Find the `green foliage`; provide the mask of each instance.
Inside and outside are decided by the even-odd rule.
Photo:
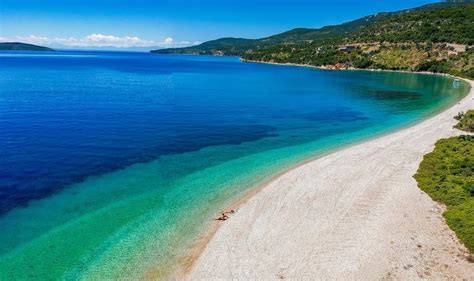
[[[307,43],[303,44],[292,44],[280,45],[246,54],[242,57],[248,60],[285,63],[307,64],[315,66],[342,64],[347,67],[415,71],[427,71],[437,73],[445,73],[470,78],[474,78],[474,49],[454,55],[448,55],[449,48],[444,44],[434,44],[428,47],[426,44],[414,43],[387,44],[383,45],[372,44],[366,44],[356,48],[349,52],[343,52],[339,50],[338,45],[319,45],[316,43]],[[372,46],[374,50],[367,51]]]
[[[462,113],[459,115],[457,117],[459,121],[459,123],[454,127],[456,128],[465,131],[470,132],[474,132],[474,110],[468,110],[465,114]]]
[[[464,203],[454,207],[445,212],[444,215],[446,219],[449,226],[471,251],[474,252],[474,203],[472,199]]]
[[[429,57],[429,54],[426,50],[426,46],[416,46],[412,44],[407,45],[405,44],[400,46],[396,45],[392,46],[382,46],[378,51],[373,53],[372,58],[375,63],[382,69],[399,70],[406,70],[411,71],[415,70],[416,66],[418,65]],[[432,45],[430,48],[432,49]]]
[[[416,71],[427,71],[437,73],[446,73],[458,76],[470,78],[474,78],[474,49],[471,49],[466,52],[453,56],[447,58],[443,58],[438,60],[434,59],[424,61],[415,68]]]
[[[466,4],[464,5],[429,11],[416,11],[397,14],[353,33],[348,38],[348,40],[355,40],[359,42],[443,42],[466,44],[470,45],[474,44],[474,4]],[[427,48],[429,48],[429,44],[426,44]]]
[[[395,14],[373,22],[368,26],[349,33],[307,42],[294,42],[277,45],[245,53],[242,58],[249,60],[282,63],[308,64],[315,66],[338,65],[342,67],[369,68],[393,70],[426,71],[437,73],[445,73],[474,79],[474,49],[472,48],[465,52],[451,53],[454,48],[445,43],[470,43],[474,41],[474,4],[463,4],[454,7],[450,6],[446,8],[412,10]],[[339,49],[339,46],[354,45],[355,49],[346,52]]]
[[[414,176],[418,183],[419,187],[435,200],[446,205],[448,209],[444,214],[448,224],[452,228],[463,243],[472,251],[474,251],[474,136],[461,136],[439,140],[436,144],[434,151],[424,156],[424,158],[415,176]]]

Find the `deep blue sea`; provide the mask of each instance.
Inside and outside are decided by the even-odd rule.
[[[0,280],[30,278],[37,279],[157,276],[162,278],[176,268],[217,211],[273,175],[325,152],[395,130],[421,120],[454,103],[467,93],[468,85],[453,86],[453,77],[403,73],[359,71],[327,71],[305,68],[240,62],[238,57],[158,55],[143,53],[58,51],[54,52],[0,52],[0,230]]]

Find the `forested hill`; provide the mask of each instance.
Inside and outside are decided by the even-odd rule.
[[[376,22],[359,30],[339,36],[307,42],[295,42],[275,45],[261,50],[252,50],[245,53],[242,57],[247,60],[282,63],[291,63],[318,66],[334,69],[359,68],[439,72],[474,78],[474,28],[474,3],[466,3],[461,5],[429,10],[421,10],[398,14]]]
[[[175,48],[163,49],[152,51],[153,53],[170,54],[168,53],[191,54],[211,54],[234,55],[241,55],[250,50],[257,50],[283,43],[304,41],[319,38],[328,38],[332,36],[349,32],[362,28],[380,19],[387,17],[390,13],[381,13],[374,15],[368,16],[357,20],[345,23],[339,25],[327,26],[318,29],[302,28],[296,28],[286,32],[271,36],[259,39],[230,38],[223,38],[206,42],[196,46],[181,48]]]
[[[25,51],[54,51],[53,49],[41,46],[17,42],[3,42],[5,43],[0,43],[0,50],[6,50]]]
[[[424,42],[428,41],[437,42],[445,42],[474,45],[474,28],[473,23],[474,19],[473,10],[474,4],[464,4],[459,6],[427,11],[423,10],[406,13],[397,14],[370,25],[347,36],[351,41],[368,42]]]
[[[380,21],[391,18],[398,15],[420,12],[421,11],[426,12],[441,9],[448,7],[462,5],[467,2],[474,2],[471,0],[453,0],[443,2],[430,4],[415,8],[397,12],[383,13],[368,16],[352,21],[337,25],[327,26],[318,29],[304,28],[298,28],[279,34],[259,39],[230,38],[223,38],[206,42],[199,45],[183,48],[175,48],[163,49],[152,51],[153,53],[170,54],[168,53],[191,54],[237,55],[242,55],[247,52],[260,50],[280,44],[305,42],[333,38],[339,36],[343,36],[362,29]]]

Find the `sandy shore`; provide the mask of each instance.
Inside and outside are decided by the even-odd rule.
[[[300,166],[277,178],[239,207],[234,215],[222,223],[195,262],[187,276],[188,280],[211,279],[343,279],[372,280],[391,279],[474,280],[474,265],[466,260],[467,251],[445,223],[442,216],[443,208],[419,189],[413,177],[424,154],[430,152],[438,139],[461,134],[452,127],[456,122],[452,117],[458,113],[474,107],[474,82],[470,93],[462,101],[436,116],[414,126],[331,154]]]

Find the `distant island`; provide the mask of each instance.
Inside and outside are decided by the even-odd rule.
[[[262,62],[305,65],[333,69],[349,69],[353,68],[416,71],[425,71],[451,74],[474,79],[474,38],[471,33],[474,28],[474,2],[470,0],[463,1],[448,1],[426,5],[403,11],[371,15],[346,23],[316,29],[298,28],[276,35],[260,39],[224,38],[206,42],[196,46],[155,50],[151,53],[168,54],[172,53],[185,54],[232,55],[241,56],[243,60]]]
[[[50,48],[36,45],[18,42],[3,42],[5,43],[0,43],[0,50],[6,50],[25,51],[55,51],[55,50]]]

